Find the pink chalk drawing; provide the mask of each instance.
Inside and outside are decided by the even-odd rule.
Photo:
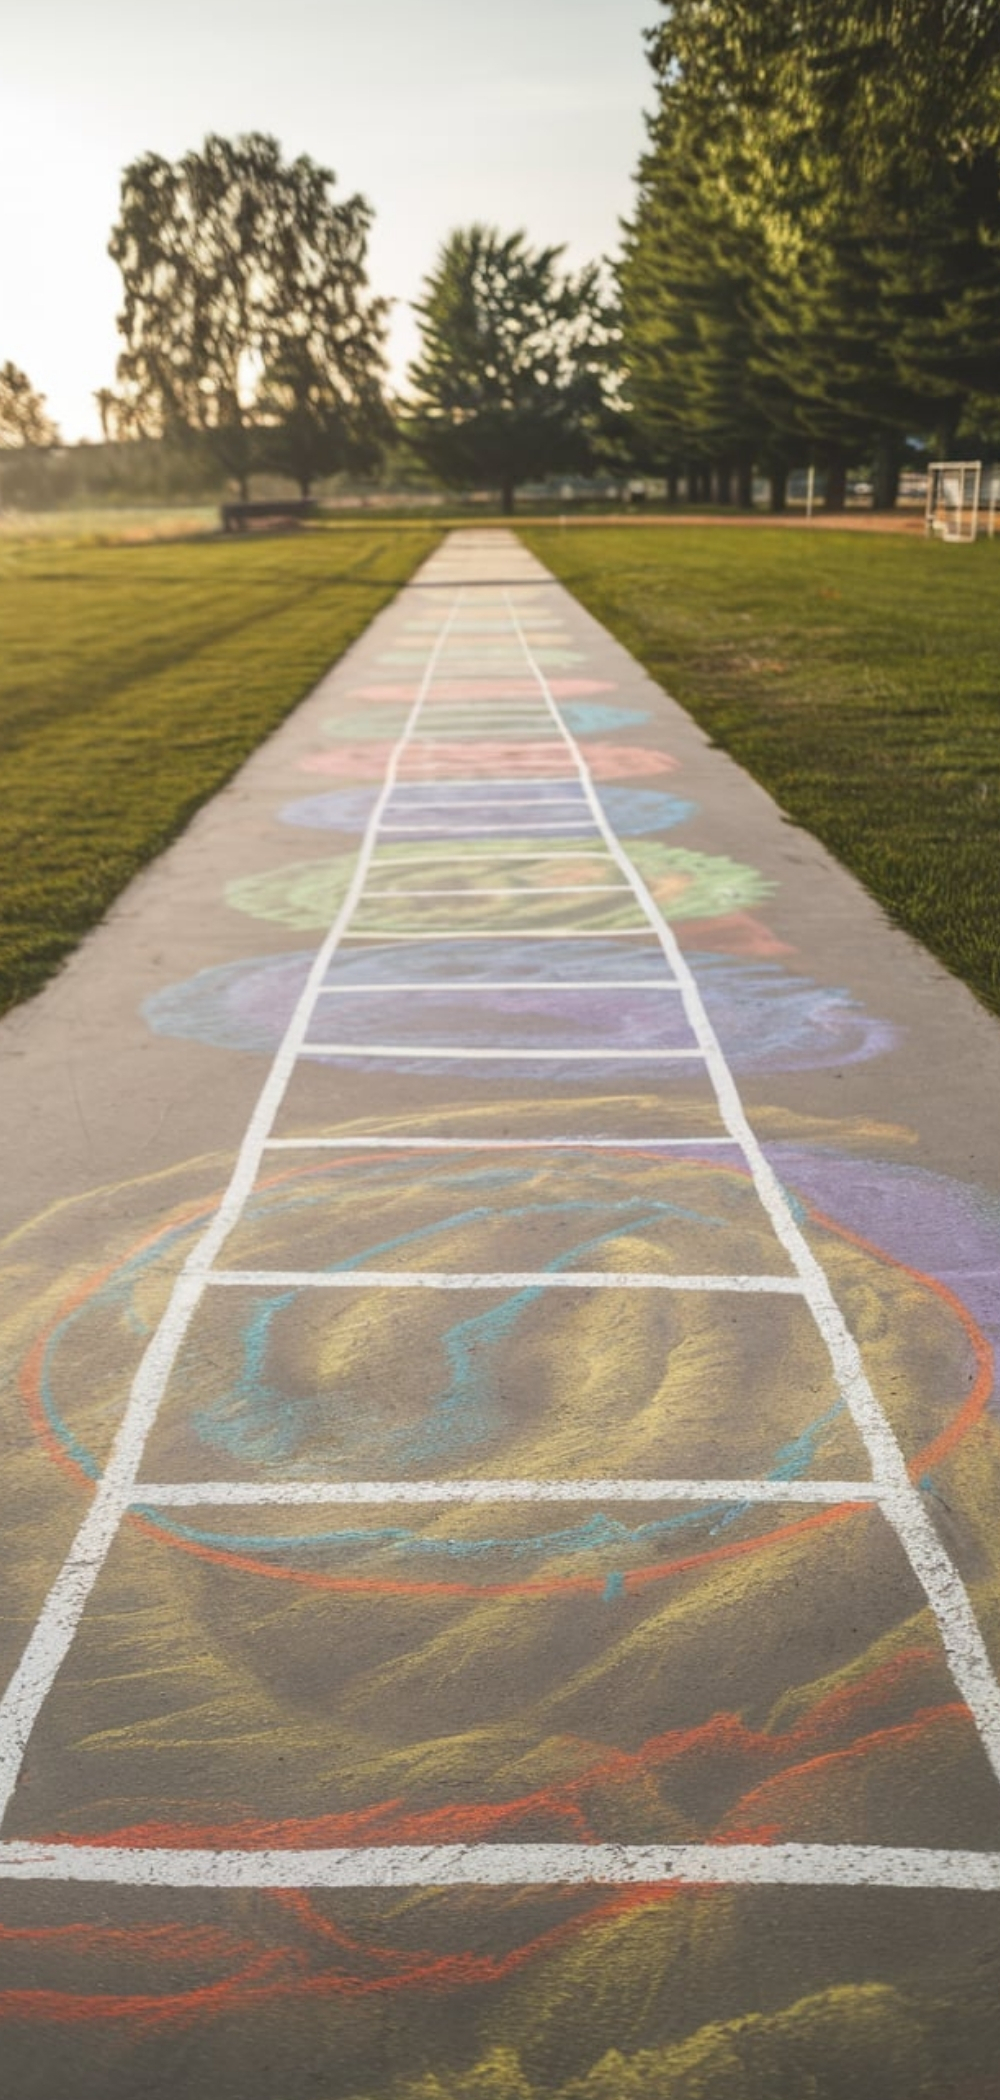
[[[455,678],[441,677],[434,681],[435,700],[484,700],[518,698],[539,699],[537,682],[529,678]],[[418,685],[411,681],[403,683],[377,683],[354,688],[349,695],[350,699],[376,702],[412,702],[417,698]],[[596,697],[617,691],[617,686],[612,682],[583,678],[566,678],[547,681],[556,700]]]
[[[539,739],[525,742],[477,741],[473,750],[467,742],[426,740],[408,748],[398,778],[407,779],[574,778],[575,773],[564,742]],[[301,761],[302,771],[332,776],[342,781],[383,779],[394,748],[388,742],[372,740],[310,754]],[[587,755],[593,778],[602,781],[644,778],[675,771],[678,763],[671,755],[642,746],[595,744]]]

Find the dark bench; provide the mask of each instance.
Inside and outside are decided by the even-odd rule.
[[[221,521],[224,532],[245,532],[250,524],[266,522],[297,522],[315,515],[316,503],[311,499],[278,499],[274,500],[227,502],[221,506]]]

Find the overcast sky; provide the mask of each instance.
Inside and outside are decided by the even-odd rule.
[[[408,305],[449,229],[478,217],[509,231],[523,225],[537,243],[566,242],[573,265],[613,252],[644,136],[642,118],[650,84],[641,31],[658,17],[658,0],[154,0],[35,0],[5,11],[0,62],[0,363],[11,357],[45,394],[66,438],[98,434],[92,390],[113,381],[120,279],[105,251],[123,165],[146,150],[176,157],[214,130],[229,135],[253,128],[275,133],[289,158],[303,151],[335,169],[340,190],[365,192],[377,213],[370,255],[373,286],[395,300],[391,364],[400,377],[417,339]]]

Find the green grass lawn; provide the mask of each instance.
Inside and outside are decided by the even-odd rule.
[[[4,540],[0,552],[0,1012],[37,989],[138,870],[168,843],[371,620],[439,540],[435,527],[351,527],[240,541],[113,546]]]
[[[727,750],[769,790],[785,811],[823,840],[898,922],[927,945],[995,1012],[1000,1013],[1000,543],[958,547],[906,537],[719,528],[621,528],[531,528],[521,535],[535,553]]]
[[[0,561],[5,542],[39,541],[102,544],[142,543],[148,541],[209,535],[219,530],[219,503],[164,506],[111,506],[31,512],[9,508],[0,510]]]

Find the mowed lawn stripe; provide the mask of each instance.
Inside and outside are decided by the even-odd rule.
[[[0,1011],[35,991],[140,868],[167,844],[345,650],[438,542],[434,528],[327,530],[230,546],[209,543],[150,547],[19,547],[0,566]]]

